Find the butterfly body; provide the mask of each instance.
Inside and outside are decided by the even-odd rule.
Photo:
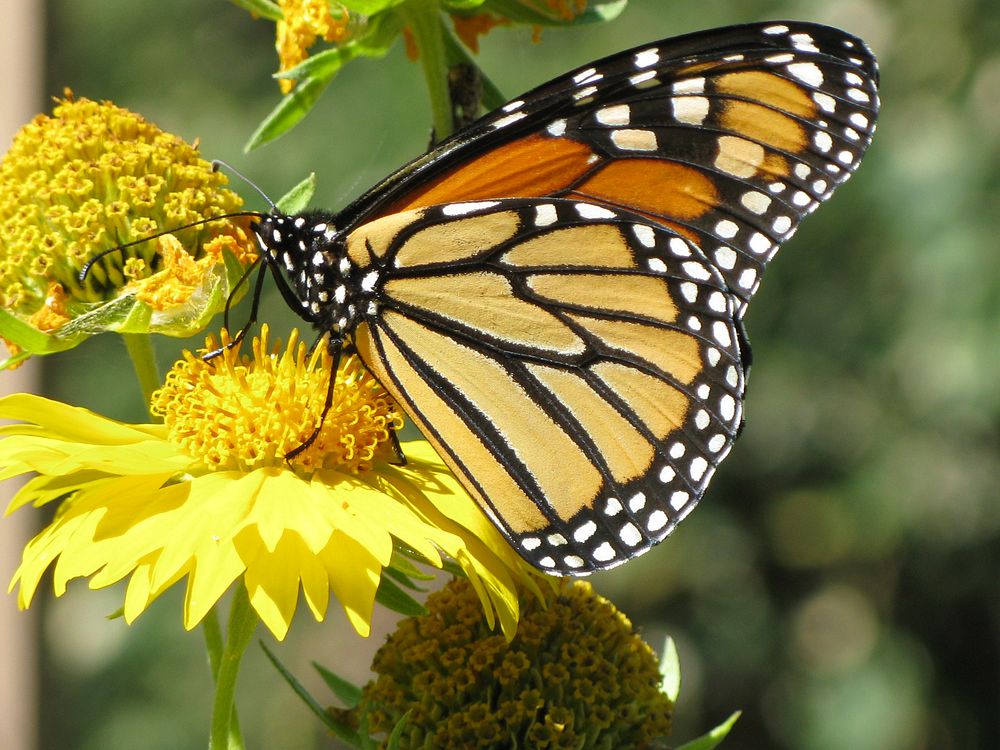
[[[877,107],[875,62],[861,41],[827,27],[786,22],[719,29],[661,42],[615,55],[545,84],[481,119],[391,176],[340,212],[266,217],[254,229],[288,304],[329,337],[335,352],[349,340],[520,554],[543,571],[579,575],[620,564],[662,540],[693,508],[740,431],[749,352],[741,320],[767,262],[806,216],[853,172],[872,135]]]

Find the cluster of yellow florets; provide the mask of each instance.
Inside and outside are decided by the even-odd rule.
[[[143,243],[123,254],[111,253],[94,266],[84,283],[78,278],[83,265],[97,253],[156,232],[239,209],[241,198],[223,187],[227,179],[199,156],[196,148],[163,131],[136,114],[110,104],[69,97],[56,105],[52,116],[40,115],[18,133],[0,165],[0,307],[29,319],[41,331],[53,330],[70,317],[73,304],[110,300],[127,281],[126,258],[140,258],[143,274],[159,265],[157,243]],[[187,248],[201,248],[202,240],[223,233],[236,233],[231,225],[214,224],[179,234]],[[140,273],[133,259],[132,274]]]
[[[646,748],[669,732],[672,703],[660,690],[661,678],[655,653],[636,635],[629,620],[584,582],[561,582],[557,591],[548,590],[544,605],[532,597],[522,597],[522,610],[516,637],[509,645],[502,636],[491,632],[483,622],[476,593],[467,581],[457,580],[427,599],[428,615],[404,621],[377,654],[372,667],[379,677],[366,686],[361,706],[344,718],[358,722],[366,717],[370,731],[386,733],[409,711],[399,747],[405,750],[457,747],[478,750],[509,748],[573,748],[577,750]]]
[[[320,421],[331,373],[331,358],[325,347],[319,346],[307,360],[307,347],[294,330],[286,347],[279,340],[271,350],[266,325],[254,343],[254,356],[241,355],[237,346],[206,362],[189,352],[167,374],[164,386],[152,395],[151,412],[163,417],[171,441],[213,470],[253,470],[262,466],[282,466],[286,455],[304,443]],[[314,442],[292,460],[293,466],[306,472],[326,468],[355,473],[369,470],[375,460],[389,457],[391,434],[403,426],[403,420],[392,398],[354,356],[344,358],[337,373],[332,405]],[[207,348],[215,350],[217,342],[209,339]]]
[[[277,0],[284,18],[277,23],[276,36],[276,48],[279,54],[280,68],[282,72],[292,69],[307,58],[308,51],[320,37],[328,42],[342,42],[349,36],[351,18],[347,9],[338,3],[331,4],[328,0]],[[282,93],[288,94],[295,86],[295,81],[281,78],[278,83]]]

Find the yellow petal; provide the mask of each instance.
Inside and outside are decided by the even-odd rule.
[[[377,588],[381,577],[382,567],[378,560],[364,547],[343,533],[337,532],[333,537],[330,544],[318,557],[326,568],[331,588],[335,596],[342,605],[350,623],[363,638],[370,634],[371,620]]]
[[[25,424],[7,425],[0,429],[0,434],[40,435],[65,441],[99,445],[123,445],[148,440],[153,432],[164,436],[167,431],[160,425],[147,425],[147,430],[140,430],[133,426],[105,418],[88,410],[30,394],[13,394],[0,399],[0,418],[16,420]]]

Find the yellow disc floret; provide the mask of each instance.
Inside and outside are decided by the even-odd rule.
[[[607,600],[594,593],[589,583],[562,581],[555,590],[546,587],[544,604],[533,597],[522,597],[522,610],[516,637],[509,643],[483,625],[475,592],[468,581],[458,579],[427,599],[428,615],[405,620],[376,655],[372,668],[379,676],[365,687],[360,707],[349,712],[334,711],[353,724],[366,723],[373,733],[389,733],[406,714],[400,749],[465,747],[470,750],[493,748],[613,748],[620,750],[647,748],[670,731],[672,701],[659,689],[662,679],[654,652],[635,632],[630,621]]]
[[[83,265],[98,253],[154,233],[240,209],[241,198],[224,187],[227,179],[198,155],[197,149],[131,112],[109,103],[68,97],[56,104],[52,116],[40,115],[19,131],[0,165],[0,307],[34,323],[39,330],[52,331],[67,320],[80,305],[114,298],[128,278],[124,268],[127,258],[141,258],[145,274],[161,268],[156,242],[142,243],[124,253],[111,253],[95,264],[84,283],[79,278]],[[201,245],[212,237],[221,238],[231,251],[247,245],[242,230],[225,221],[178,232],[177,237],[196,259],[212,252]]]
[[[331,408],[322,419],[332,363],[325,346],[318,346],[308,358],[306,345],[293,333],[285,347],[277,343],[269,350],[266,325],[254,343],[254,357],[242,355],[236,346],[207,361],[188,352],[167,375],[165,385],[152,396],[151,411],[164,418],[170,440],[213,470],[238,469],[245,472],[265,466],[285,466],[285,456],[306,442],[317,426],[321,428],[312,443],[290,461],[295,470],[306,473],[321,469],[336,469],[353,473],[369,470],[375,460],[390,458],[392,433],[404,423],[395,403],[355,356],[344,356],[337,373]],[[208,349],[216,349],[216,342],[209,339]],[[229,340],[225,335],[221,342],[224,346]]]
[[[348,10],[338,2],[331,3],[327,0],[278,0],[278,4],[282,11],[283,19],[277,23],[276,36],[276,48],[279,54],[280,68],[282,72],[292,69],[307,58],[309,49],[321,38],[328,42],[342,42],[349,36],[351,19]],[[288,79],[280,79],[278,84],[283,94],[287,94],[295,87],[295,81]]]

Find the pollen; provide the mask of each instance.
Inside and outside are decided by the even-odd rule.
[[[80,306],[115,299],[126,279],[124,267],[129,258],[140,258],[148,270],[159,269],[156,243],[143,243],[122,253],[111,253],[94,265],[84,283],[78,278],[84,263],[100,252],[160,231],[239,209],[241,198],[224,187],[226,178],[198,155],[197,149],[129,111],[108,103],[74,98],[68,91],[64,100],[58,100],[51,116],[40,115],[19,131],[0,165],[0,306],[25,320],[38,320],[46,331],[70,310],[79,315]],[[244,234],[234,223],[221,221],[179,232],[178,236],[194,257],[202,257],[202,245],[213,237],[227,235],[232,243]],[[237,243],[249,248],[252,244],[243,238]]]
[[[333,361],[325,346],[317,346],[311,355],[295,330],[284,347],[279,340],[270,346],[267,327],[263,325],[260,337],[253,340],[252,356],[241,354],[237,345],[206,361],[188,351],[167,375],[164,386],[153,395],[150,411],[163,418],[171,441],[212,470],[248,471],[269,466],[290,466],[305,476],[320,469],[335,469],[350,473],[368,472],[376,461],[392,459],[393,433],[403,426],[403,419],[393,400],[355,356],[344,356],[336,375],[332,405],[324,419],[322,415]],[[205,344],[209,351],[231,343],[225,331],[219,343],[211,336]],[[310,445],[287,462],[285,456],[306,443],[318,425],[320,430]]]

